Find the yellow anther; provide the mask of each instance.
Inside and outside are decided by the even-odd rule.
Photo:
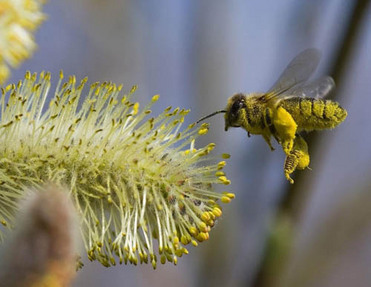
[[[204,222],[206,222],[210,220],[210,216],[208,212],[203,212],[203,214],[201,216],[201,220]]]
[[[218,169],[221,169],[226,166],[226,162],[224,161],[220,161],[218,164]]]
[[[207,231],[207,227],[206,223],[201,221],[198,225],[199,229],[203,232],[206,232]]]
[[[222,171],[218,171],[214,174],[218,177],[223,176],[225,176],[225,173]]]
[[[183,249],[177,249],[175,252],[176,256],[181,257],[182,257],[183,253]]]
[[[216,217],[220,217],[222,215],[222,211],[221,208],[217,207],[214,207],[212,211],[212,212]]]
[[[50,81],[51,77],[51,75],[48,71],[48,73],[46,73],[45,78],[46,81]]]
[[[173,256],[169,255],[171,254],[166,254],[166,258],[168,262],[173,262]]]
[[[138,86],[137,85],[133,85],[135,86],[132,86],[130,93],[132,94],[133,93],[137,90]]]
[[[221,199],[222,202],[225,203],[230,203],[231,202],[231,198],[230,198],[227,196],[222,196]]]
[[[180,242],[178,237],[176,236],[174,237],[173,238],[173,244],[178,244]]]
[[[188,129],[191,129],[197,124],[195,123],[191,124],[188,126]]]
[[[133,115],[136,115],[138,113],[139,109],[139,103],[138,102],[134,104],[133,109]]]
[[[214,215],[212,211],[209,211],[210,218],[211,220],[215,220],[216,216]]]
[[[180,240],[183,245],[185,245],[189,244],[190,240],[190,238],[188,236],[184,235],[182,235],[181,238],[181,240]]]
[[[227,179],[226,176],[219,176],[218,178],[221,182],[222,184],[229,185],[231,183],[230,180]]]
[[[207,146],[210,151],[214,149],[216,146],[216,144],[214,143],[209,143],[208,146]]]
[[[224,153],[222,155],[223,160],[224,159],[229,159],[230,158],[230,154]]]
[[[210,219],[207,223],[208,227],[209,225],[210,230],[209,231],[211,230],[211,226],[212,228],[215,224],[214,220]]]
[[[205,241],[209,239],[209,233],[207,232],[200,232],[197,237],[196,239],[201,242]]]
[[[155,95],[153,96],[151,101],[154,102],[158,101],[158,100],[160,96],[161,95],[156,94],[158,95]]]
[[[198,132],[199,135],[202,135],[207,134],[208,130],[208,128],[201,128]]]
[[[189,227],[189,229],[188,229],[190,234],[193,236],[196,236],[198,233],[198,229],[197,228],[192,226],[193,227]]]
[[[224,195],[230,198],[230,199],[234,199],[235,198],[235,194],[234,193],[224,192],[223,191],[223,195]]]

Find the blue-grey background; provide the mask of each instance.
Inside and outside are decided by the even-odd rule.
[[[225,106],[228,97],[237,92],[266,91],[277,78],[289,61],[299,52],[312,46],[322,50],[322,60],[316,75],[324,75],[329,69],[340,46],[355,1],[339,0],[296,1],[292,0],[249,1],[241,0],[220,1],[204,0],[171,1],[161,0],[76,0],[62,1],[50,0],[43,9],[49,18],[36,33],[38,49],[32,58],[15,70],[9,82],[17,82],[27,69],[36,72],[47,70],[57,79],[59,69],[80,79],[88,75],[90,84],[96,81],[112,81],[129,86],[139,84],[137,95],[139,102],[145,103],[155,94],[160,94],[160,100],[154,108],[156,114],[169,105],[191,108],[188,123]],[[86,262],[75,281],[75,286],[248,286],[259,266],[267,233],[278,202],[288,185],[282,173],[284,154],[278,147],[273,153],[259,135],[248,138],[242,129],[233,129],[225,133],[223,115],[210,119],[211,126],[209,134],[200,140],[199,145],[214,141],[218,146],[216,153],[226,152],[232,155],[226,171],[233,184],[228,189],[236,194],[237,199],[223,209],[223,217],[212,232],[209,241],[189,250],[191,254],[179,259],[177,267],[170,264],[161,265],[154,271],[151,266],[118,266],[107,269],[96,262]],[[302,187],[309,196],[301,210],[296,245],[298,249],[304,249],[319,224],[325,220],[329,212],[352,195],[369,191],[371,170],[371,137],[370,133],[371,85],[371,10],[369,9],[354,42],[342,82],[338,83],[337,98],[350,114],[345,122],[333,131],[322,131],[316,145],[308,148],[316,151],[310,170],[305,170],[306,180]],[[371,266],[370,233],[368,238],[357,245],[360,251],[342,255],[341,264],[332,268],[328,280],[320,286],[345,286],[354,279],[362,285],[371,282],[370,270],[355,267],[354,262],[362,266]]]

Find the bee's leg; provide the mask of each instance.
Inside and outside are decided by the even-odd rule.
[[[299,135],[297,135],[295,139],[293,148],[290,152],[286,157],[284,165],[284,172],[286,177],[292,185],[294,182],[290,176],[296,169],[302,170],[308,167],[310,160],[307,144],[303,138]]]
[[[272,121],[272,113],[270,109],[268,108],[266,108],[265,115],[265,124],[268,128],[271,134],[275,138],[278,143],[280,143],[280,140],[277,135],[277,131]]]
[[[251,135],[249,131],[247,133],[248,137],[251,137]]]
[[[292,151],[293,147],[294,140],[292,139],[287,140],[282,142],[282,147],[285,153],[288,154]]]
[[[279,144],[281,144],[281,142],[279,138],[278,138],[276,134],[273,134],[274,137]]]
[[[294,151],[291,151],[289,155],[287,155],[284,164],[284,173],[287,180],[292,184],[294,183],[294,181],[290,176],[296,169],[298,163],[298,159]]]
[[[308,150],[308,146],[306,142],[302,136],[298,135],[297,135],[295,139],[294,145],[293,149],[298,152],[299,152],[298,160],[297,169],[302,170],[306,168],[308,168],[310,162],[310,158]]]
[[[264,139],[267,143],[269,146],[272,152],[273,151],[276,149],[272,146],[271,142],[270,137],[270,136],[266,134],[262,134],[262,135]]]
[[[276,111],[273,118],[273,124],[277,132],[277,136],[279,139],[284,151],[287,155],[289,155],[291,150],[292,150],[294,143],[295,136],[297,128],[297,125],[290,113],[287,112],[284,108],[280,107],[276,109]]]

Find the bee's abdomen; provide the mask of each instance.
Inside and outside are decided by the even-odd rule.
[[[347,115],[347,111],[343,108],[336,102],[330,100],[326,100],[310,98],[300,98],[298,97],[285,100],[280,105],[287,110],[291,114],[295,121],[298,125],[298,130],[307,130],[307,131],[319,129],[330,129],[335,127],[343,121],[344,121]]]

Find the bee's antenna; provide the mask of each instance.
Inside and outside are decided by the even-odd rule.
[[[202,121],[215,115],[221,113],[225,113],[228,111],[224,110],[220,110],[218,111],[217,111],[204,117],[203,117],[196,122],[196,124],[197,124]]]

